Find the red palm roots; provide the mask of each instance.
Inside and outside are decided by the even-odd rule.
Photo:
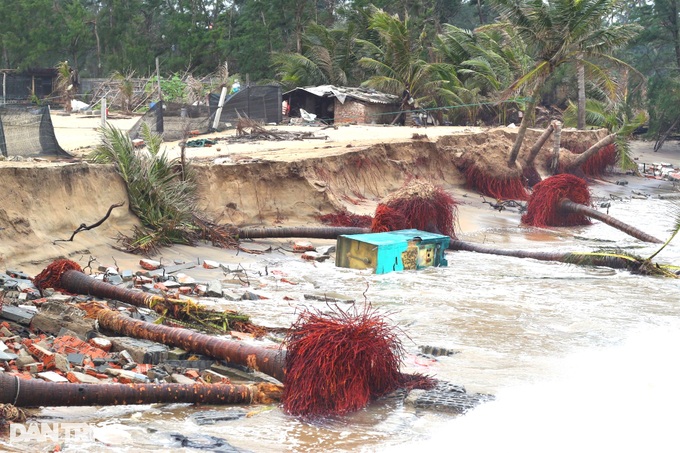
[[[528,202],[527,211],[521,220],[524,224],[538,227],[553,226],[563,226],[586,225],[591,223],[589,219],[581,214],[561,212],[559,204],[564,198],[580,204],[590,205],[590,194],[586,181],[571,174],[559,174],[546,179],[536,185]]]
[[[377,206],[371,227],[372,232],[383,232],[407,229],[416,229],[456,237],[454,227],[457,215],[457,204],[453,197],[440,188],[428,183],[417,182],[403,188],[387,198]]]
[[[400,387],[406,379],[399,371],[403,350],[400,340],[391,327],[368,306],[360,313],[348,313],[336,308],[331,314],[306,311],[301,314],[298,320],[292,327],[287,339],[286,378],[283,399],[284,410],[291,414],[301,416],[318,416],[342,414],[358,410],[366,406],[371,399],[384,395]]]

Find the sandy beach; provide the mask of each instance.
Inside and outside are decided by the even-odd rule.
[[[489,199],[467,189],[464,178],[455,165],[455,157],[474,149],[489,149],[502,156],[517,128],[417,127],[355,125],[333,127],[265,126],[278,131],[311,133],[318,138],[299,140],[261,140],[233,143],[227,139],[235,134],[234,130],[200,136],[216,140],[214,147],[186,148],[186,159],[196,164],[202,208],[217,222],[239,226],[314,225],[318,216],[341,208],[357,214],[372,214],[379,200],[400,187],[411,178],[430,180],[448,190],[460,202],[457,230],[461,235],[472,237],[487,229],[520,226],[520,212],[509,210],[498,212],[491,207]],[[0,198],[1,239],[0,258],[6,266],[23,268],[26,272],[38,272],[51,260],[60,256],[84,256],[84,251],[100,256],[115,256],[118,261],[137,259],[112,248],[117,236],[131,231],[139,221],[125,208],[115,209],[108,220],[98,229],[78,234],[72,242],[54,242],[68,237],[82,223],[89,224],[99,220],[111,204],[127,200],[126,188],[111,166],[78,163],[100,139],[101,117],[76,114],[66,115],[52,114],[55,133],[61,146],[76,157],[76,161],[53,163],[42,161],[0,162],[0,172],[4,169],[9,189]],[[595,196],[632,196],[634,191],[652,192],[676,190],[669,181],[615,173],[590,182]],[[680,168],[679,145],[671,141],[658,153],[651,152],[649,143],[632,142],[632,154],[637,163],[667,162]],[[124,130],[131,128],[139,117],[115,115],[108,121],[111,126]],[[172,158],[180,155],[179,141],[163,143],[162,147]],[[539,134],[541,130],[530,130],[526,142]],[[622,178],[629,180],[626,187],[615,182]],[[563,137],[575,132],[564,130]]]

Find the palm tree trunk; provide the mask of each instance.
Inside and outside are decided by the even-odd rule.
[[[98,406],[140,404],[171,403],[232,404],[270,403],[279,399],[282,392],[281,387],[270,384],[248,385],[214,384],[98,384],[58,383],[44,381],[37,379],[23,379],[3,373],[0,376],[0,404],[12,404],[17,407],[66,406]]]
[[[231,310],[216,312],[210,310],[188,299],[175,299],[131,289],[123,288],[91,277],[77,270],[71,269],[63,272],[60,276],[55,289],[62,288],[71,293],[86,295],[90,295],[107,299],[113,299],[139,307],[148,307],[163,315],[169,314],[180,321],[196,324],[205,325],[204,318],[218,318],[207,324],[208,327],[220,330],[227,328],[234,322],[250,323],[248,316]]]
[[[551,174],[554,175],[558,173],[559,167],[559,156],[561,145],[561,139],[562,123],[558,121],[554,121],[553,124],[555,128],[553,144],[553,152],[552,161],[550,166]]]
[[[103,309],[97,315],[97,319],[101,327],[126,336],[141,339],[145,339],[180,348],[188,351],[206,355],[218,359],[256,369],[283,382],[285,378],[284,368],[286,352],[281,349],[271,349],[249,345],[241,341],[234,341],[199,333],[189,329],[171,327],[142,321],[130,318],[113,310]]]
[[[237,234],[240,239],[251,238],[290,238],[295,237],[302,238],[335,239],[341,235],[370,233],[370,229],[366,228],[352,227],[264,227],[262,228],[242,228],[237,230]]]
[[[644,242],[657,243],[663,243],[660,240],[650,235],[645,233],[638,229],[608,215],[584,205],[566,199],[559,201],[560,209],[572,213],[580,214],[600,221]]]
[[[680,121],[680,116],[678,116],[671,125],[671,126],[667,128],[665,132],[659,136],[655,142],[653,150],[656,152],[661,149],[667,139]]]
[[[532,166],[536,158],[540,151],[543,146],[555,129],[554,122],[550,124],[532,147],[526,160],[525,164],[528,168],[528,166]]]
[[[614,143],[617,136],[616,134],[610,134],[603,138],[577,157],[574,161],[565,168],[565,172],[570,172],[578,168],[585,163],[588,159],[602,148],[610,144]]]
[[[531,100],[533,101],[529,102],[525,111],[520,125],[516,139],[510,153],[507,164],[510,168],[514,167],[528,127],[531,121],[531,117],[535,107],[535,101]]]
[[[583,55],[579,54],[577,58],[577,74],[578,94],[577,129],[580,130],[584,130],[586,125],[586,104],[585,81],[585,69],[583,61]]]
[[[457,240],[451,240],[449,247],[450,250],[465,251],[502,256],[508,256],[518,258],[527,258],[542,261],[551,261],[572,264],[586,264],[596,266],[604,266],[619,269],[630,269],[634,266],[631,260],[615,256],[603,256],[565,252],[554,252],[532,251],[516,250],[496,249],[481,245],[468,243]],[[583,262],[580,262],[582,257]]]

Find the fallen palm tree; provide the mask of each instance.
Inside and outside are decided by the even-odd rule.
[[[406,229],[416,229],[455,237],[454,222],[457,216],[457,204],[453,197],[440,188],[428,182],[418,181],[412,181],[383,199],[377,206],[371,225],[371,232],[382,232]]]
[[[542,261],[549,261],[588,266],[601,266],[616,269],[621,269],[644,275],[654,275],[667,277],[678,278],[676,266],[654,264],[650,259],[646,259],[618,250],[603,250],[592,252],[571,252],[499,249],[481,245],[455,240],[451,240],[449,250],[463,251],[519,258],[527,258]]]
[[[555,130],[560,128],[559,122],[553,121],[548,126],[536,142],[531,148],[523,164],[523,175],[526,180],[529,187],[532,187],[536,184],[541,181],[542,178],[535,167],[535,161],[543,146]]]
[[[305,311],[291,328],[285,342],[287,349],[273,349],[245,344],[239,341],[228,340],[180,328],[173,328],[132,319],[116,311],[105,309],[96,314],[100,327],[124,335],[158,342],[252,368],[274,377],[285,384],[282,402],[285,411],[294,415],[309,416],[343,414],[364,408],[370,400],[402,387],[430,388],[435,384],[432,379],[417,375],[406,375],[398,372],[403,352],[400,341],[391,327],[368,306],[363,312],[351,313],[336,309],[327,314]]]
[[[362,311],[346,312],[336,307],[330,314],[305,311],[291,328],[285,342],[287,350],[258,347],[238,341],[228,340],[182,328],[172,327],[135,320],[110,309],[91,310],[102,328],[133,337],[147,339],[256,369],[277,379],[286,385],[283,401],[284,410],[295,415],[308,416],[342,414],[364,407],[370,400],[402,387],[432,388],[435,380],[417,375],[406,375],[399,372],[403,351],[399,338],[376,311],[368,306]],[[75,269],[67,269],[60,263],[42,274],[49,275],[49,279],[35,277],[41,282],[50,281],[53,288],[61,288],[70,292],[126,301],[133,299],[137,302],[145,303],[144,294],[136,291],[128,291],[94,279]]]
[[[78,264],[69,260],[61,259],[53,262],[34,278],[34,283],[40,291],[50,288],[74,294],[82,294],[117,300],[139,307],[147,307],[164,316],[169,317],[181,323],[210,330],[227,331],[231,329],[243,331],[253,331],[249,316],[230,310],[219,312],[207,309],[190,299],[176,299],[113,285],[84,274]]]
[[[535,186],[527,205],[527,211],[521,219],[524,224],[538,227],[553,226],[566,226],[587,225],[591,224],[590,217],[598,220],[642,241],[661,244],[660,240],[610,216],[589,207],[591,198],[587,183],[582,179],[570,174],[560,174],[546,179]]]
[[[0,372],[0,404],[10,404],[15,407],[68,406],[97,406],[166,403],[234,404],[270,404],[280,400],[282,393],[281,387],[275,384],[263,383],[252,385],[210,384],[94,384],[60,383],[48,382],[37,379],[25,379]]]
[[[367,232],[367,228],[355,227],[307,227],[301,226],[299,227],[270,227],[248,228],[241,228],[233,230],[234,236],[239,239],[272,238],[290,238],[294,237],[303,238],[334,239],[341,235],[348,234],[359,234]]]
[[[485,150],[470,150],[461,167],[462,167],[468,188],[475,190],[484,195],[490,196],[502,200],[508,199],[525,200],[530,196],[527,191],[522,168],[514,163],[511,165],[505,165],[505,163],[491,158],[485,154]]]

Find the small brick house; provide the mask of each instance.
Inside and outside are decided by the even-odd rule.
[[[329,124],[335,123],[376,124],[390,124],[398,114],[401,100],[399,96],[383,93],[369,88],[339,87],[329,85],[313,87],[299,87],[282,94],[282,99],[290,104],[290,117],[300,117],[300,108],[314,115],[320,120]]]

